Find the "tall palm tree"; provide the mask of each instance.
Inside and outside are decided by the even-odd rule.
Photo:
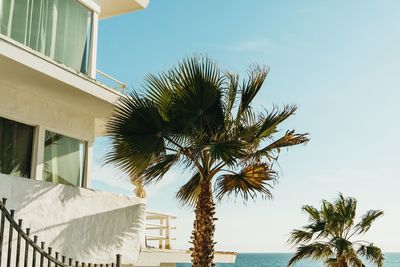
[[[356,267],[365,267],[360,257],[363,257],[372,262],[379,267],[383,266],[384,256],[379,248],[372,243],[364,240],[360,240],[356,237],[363,234],[369,230],[373,222],[378,218],[383,215],[383,211],[377,210],[371,210],[364,214],[357,223],[355,219],[357,203],[356,199],[352,198],[346,198],[340,193],[339,198],[332,203],[323,199],[321,209],[319,210],[312,206],[307,205],[303,207],[303,211],[309,216],[309,224],[305,226],[300,230],[296,229],[292,231],[288,242],[292,244],[298,245],[297,251],[287,265],[290,266],[304,258],[310,258],[316,260],[324,260],[326,266],[331,267],[345,267],[349,266]]]
[[[240,85],[238,75],[221,72],[213,61],[205,57],[193,57],[182,61],[178,66],[158,75],[148,75],[145,80],[143,94],[132,93],[127,97],[122,97],[107,125],[107,130],[112,142],[112,149],[105,160],[136,179],[140,179],[145,185],[160,181],[174,165],[191,172],[191,176],[176,194],[182,203],[192,205],[195,209],[195,219],[192,237],[192,266],[213,266],[214,248],[214,240],[215,200],[220,200],[227,195],[241,196],[246,200],[260,195],[267,198],[271,197],[270,189],[278,175],[272,168],[272,162],[276,160],[281,148],[302,144],[308,141],[307,134],[298,134],[291,130],[278,135],[278,125],[296,112],[296,105],[286,105],[282,109],[274,108],[268,112],[256,113],[251,106],[254,99],[259,92],[268,73],[268,68],[254,67],[250,69],[248,78]]]

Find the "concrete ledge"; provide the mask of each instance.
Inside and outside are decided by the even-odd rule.
[[[160,249],[155,248],[142,248],[140,252],[138,262],[133,266],[148,267],[170,267],[175,266],[176,263],[191,263],[191,251],[187,250]],[[215,256],[214,259],[215,263],[235,263],[237,253],[233,252],[215,252]]]

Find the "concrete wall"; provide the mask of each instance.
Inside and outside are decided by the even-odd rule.
[[[88,141],[94,140],[95,134],[95,118],[76,109],[68,105],[68,103],[62,103],[56,98],[49,99],[49,96],[45,92],[37,90],[32,90],[32,87],[25,86],[13,87],[0,80],[0,116],[4,117],[35,126],[39,125],[49,130],[78,139]]]
[[[55,185],[50,183],[0,174],[0,198],[7,198],[7,208],[16,210],[15,219],[24,219],[24,228],[30,227],[33,235],[39,235],[39,241],[43,241],[54,249],[52,251],[58,251],[62,254],[80,261],[98,263],[114,262],[116,254],[122,254],[122,263],[131,264],[137,262],[141,243],[144,238],[145,212],[145,204],[143,200],[135,198],[130,198],[109,193],[62,185]],[[3,249],[7,246],[4,242]],[[3,255],[3,263],[5,258]]]

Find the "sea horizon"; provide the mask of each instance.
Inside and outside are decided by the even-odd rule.
[[[216,264],[216,267],[286,267],[288,262],[293,254],[293,252],[271,252],[265,253],[252,252],[248,253],[238,253],[235,264]],[[385,255],[384,267],[400,267],[400,252],[386,252]],[[322,261],[307,260],[309,259],[300,261],[292,266],[297,267],[322,267],[324,266]],[[375,265],[365,260],[363,261],[366,267],[373,267],[377,265]],[[177,264],[176,267],[187,267],[192,266],[189,264]]]

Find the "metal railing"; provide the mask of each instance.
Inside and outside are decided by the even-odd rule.
[[[171,240],[176,240],[176,238],[171,237],[171,230],[175,230],[177,226],[172,226],[173,220],[177,218],[175,215],[158,212],[152,211],[146,211],[146,236],[145,234],[146,247],[153,247],[157,246],[161,249],[171,249]],[[152,246],[151,242],[157,242]]]
[[[96,70],[96,73],[99,74],[105,78],[115,84],[113,85],[108,85],[114,89],[119,90],[123,93],[125,93],[125,90],[127,86],[126,84],[120,81],[105,73],[99,70]]]
[[[22,266],[26,267],[30,266],[34,267],[38,266],[43,267],[105,267],[121,267],[121,254],[116,255],[116,259],[115,263],[97,264],[82,262],[68,258],[68,262],[66,256],[62,255],[58,252],[53,253],[53,248],[49,247],[46,249],[45,242],[38,242],[38,236],[34,235],[32,241],[30,234],[30,228],[22,229],[23,225],[23,220],[19,218],[17,223],[14,218],[15,211],[13,210],[8,211],[6,208],[6,200],[4,197],[0,203],[1,216],[0,231],[0,267],[2,266],[2,262],[3,250],[6,254],[6,267],[11,267],[11,265],[18,267]],[[3,246],[3,240],[5,236],[5,226],[8,221],[8,241]],[[17,234],[16,241],[12,238],[15,232]],[[16,245],[15,251],[13,251],[13,245]],[[7,243],[7,250],[4,249]]]

